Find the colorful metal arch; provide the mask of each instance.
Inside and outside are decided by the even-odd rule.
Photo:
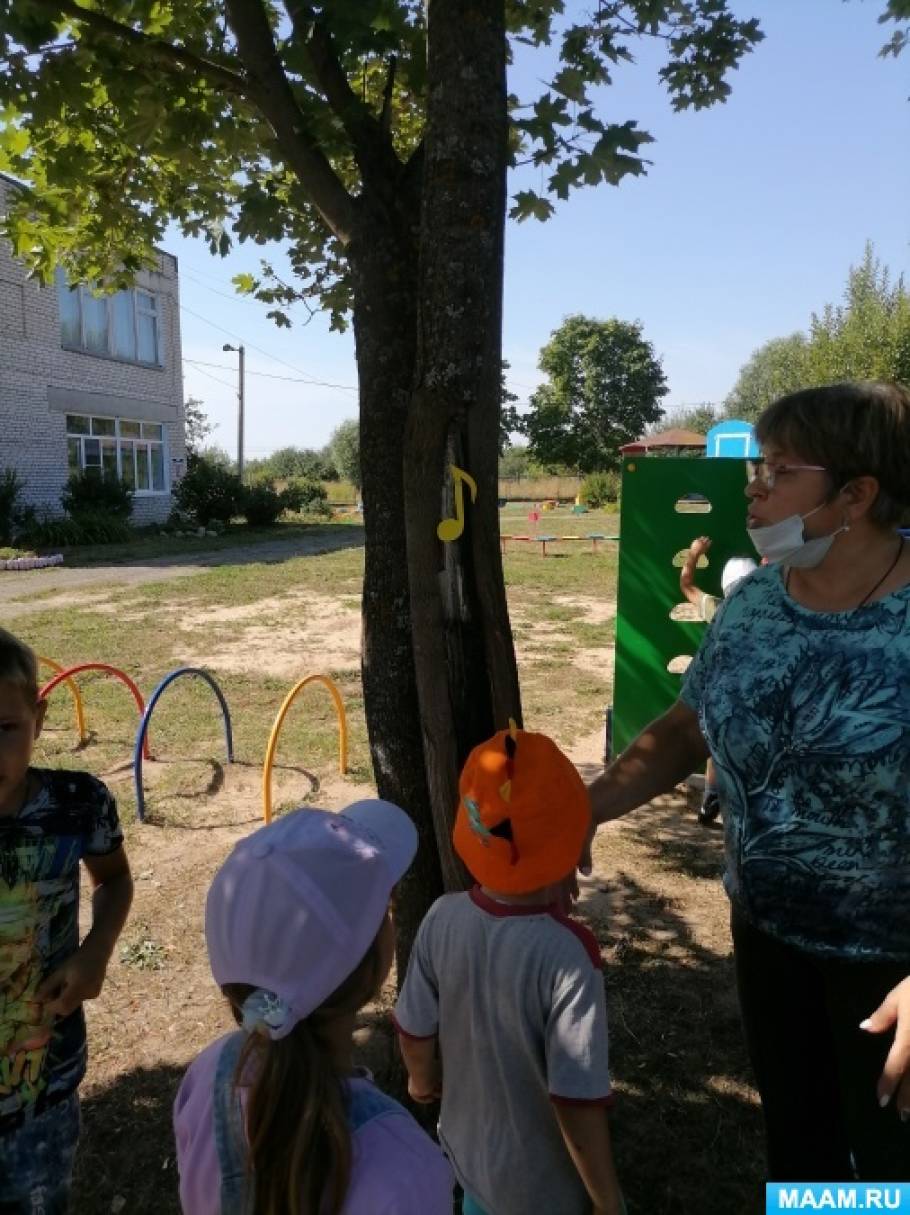
[[[200,678],[210,686],[215,694],[221,708],[224,722],[227,762],[233,763],[233,741],[230,714],[224,695],[214,678],[204,669],[191,667],[182,667],[176,669],[163,678],[153,692],[142,716],[137,734],[134,755],[134,778],[138,821],[144,821],[145,802],[142,781],[142,768],[143,752],[148,759],[147,734],[151,713],[166,688],[179,677],[186,675]]]
[[[64,681],[69,689],[73,698],[74,704],[77,728],[79,735],[80,744],[84,745],[88,740],[88,736],[83,701],[77,685],[72,678],[67,677]],[[46,666],[58,674],[65,674],[65,668],[54,660],[38,655],[37,660],[38,664]]]
[[[339,725],[339,771],[343,776],[347,771],[348,747],[348,732],[346,716],[343,702],[336,685],[329,677],[321,674],[313,674],[303,678],[293,687],[286,697],[276,717],[269,739],[263,769],[263,806],[264,822],[270,823],[272,815],[272,772],[279,735],[285,718],[293,702],[301,691],[312,682],[319,682],[325,686],[331,695],[335,707]]]
[[[145,707],[144,702],[137,686],[129,676],[119,669],[104,663],[90,662],[76,665],[61,671],[52,678],[39,692],[39,699],[45,699],[60,684],[69,681],[72,676],[90,670],[98,670],[114,676],[128,687],[137,705],[141,719]],[[150,758],[147,738],[145,743],[146,753],[146,758]]]

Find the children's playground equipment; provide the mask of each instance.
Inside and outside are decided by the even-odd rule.
[[[348,745],[348,732],[346,716],[342,699],[335,683],[327,676],[320,674],[313,674],[303,678],[293,687],[284,700],[273,725],[268,744],[263,768],[262,789],[264,822],[270,823],[272,815],[272,771],[280,732],[286,716],[298,694],[311,683],[318,682],[325,686],[332,698],[338,719],[339,733],[339,771],[343,776],[347,771]]]
[[[230,713],[224,694],[213,676],[202,668],[184,666],[174,669],[159,682],[146,705],[136,684],[122,671],[105,663],[89,662],[65,668],[52,659],[40,657],[39,662],[55,671],[54,676],[40,689],[39,698],[44,700],[61,684],[66,684],[74,699],[81,745],[88,741],[82,699],[73,677],[85,671],[98,671],[112,675],[128,686],[138,707],[140,718],[135,741],[133,757],[134,781],[138,821],[145,820],[145,796],[143,786],[143,760],[151,760],[148,736],[151,715],[163,693],[176,680],[184,676],[200,679],[210,687],[218,702],[223,718],[227,763],[234,763],[233,736]],[[326,687],[333,701],[339,725],[339,771],[343,776],[348,770],[348,727],[343,701],[336,684],[327,676],[319,673],[306,676],[297,682],[285,698],[272,727],[263,767],[262,786],[264,819],[267,824],[272,818],[272,773],[281,727],[295,699],[310,684],[316,682]]]
[[[79,733],[80,745],[84,746],[88,740],[83,701],[81,694],[75,680],[68,676],[63,666],[52,659],[38,655],[37,660],[39,667],[46,666],[56,673],[64,676],[63,681],[70,692],[74,702],[77,729]]]
[[[505,555],[507,548],[507,542],[522,542],[539,544],[541,557],[547,557],[547,546],[565,542],[590,542],[592,553],[597,554],[599,550],[598,546],[600,542],[619,540],[619,536],[600,533],[588,533],[584,535],[520,535],[500,534],[501,553]]]
[[[112,675],[128,687],[137,705],[139,713],[141,719],[145,709],[144,701],[135,683],[122,671],[105,663],[93,662],[80,664],[61,670],[47,683],[39,690],[39,699],[46,699],[54,689],[62,683],[72,684],[72,676],[88,671],[99,671]],[[147,738],[144,743],[145,749],[145,758],[150,758]],[[82,719],[80,736],[84,742],[84,716]]]
[[[730,419],[717,424],[708,431],[706,438],[706,456],[713,458],[742,458],[755,459],[760,455],[760,449],[754,434],[754,428],[750,422]]]
[[[623,467],[616,633],[615,670],[611,752],[618,755],[647,723],[667,710],[678,696],[681,682],[680,672],[703,638],[704,625],[671,619],[671,611],[680,601],[679,574],[681,556],[698,533],[710,534],[713,543],[699,584],[709,593],[721,596],[720,573],[729,558],[753,553],[745,527],[745,462],[741,459],[645,458],[626,458]]]
[[[182,667],[171,671],[156,687],[141,718],[137,733],[134,751],[134,780],[138,820],[144,821],[145,804],[142,780],[142,763],[144,750],[147,758],[147,736],[150,716],[165,689],[179,677],[188,676],[200,679],[209,685],[215,694],[221,708],[224,724],[227,762],[233,763],[233,739],[230,715],[226,701],[220,688],[212,676],[202,668]]]

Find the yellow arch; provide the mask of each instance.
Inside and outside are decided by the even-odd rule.
[[[80,744],[85,744],[88,738],[82,697],[77,685],[73,678],[67,678],[64,682],[69,689],[74,701],[77,728],[80,736]],[[40,665],[44,665],[52,669],[55,674],[60,674],[66,669],[54,660],[38,655],[37,660]]]
[[[284,700],[273,725],[268,744],[264,763],[262,788],[264,821],[267,825],[272,819],[272,772],[280,731],[286,716],[292,704],[300,692],[311,682],[318,682],[324,685],[330,694],[334,703],[339,725],[339,771],[343,776],[347,771],[348,749],[348,731],[345,711],[342,699],[335,683],[327,676],[320,674],[314,674],[303,678],[293,687]]]

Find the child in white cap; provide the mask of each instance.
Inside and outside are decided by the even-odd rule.
[[[338,814],[312,809],[295,810],[239,842],[213,880],[206,902],[205,929],[212,974],[227,998],[240,1029],[211,1044],[192,1063],[180,1087],[174,1110],[181,1203],[185,1215],[451,1215],[453,1180],[446,1157],[402,1107],[378,1090],[351,1058],[356,1013],[377,994],[394,960],[394,930],[388,912],[390,896],[416,853],[417,833],[406,813],[388,802],[360,801]]]

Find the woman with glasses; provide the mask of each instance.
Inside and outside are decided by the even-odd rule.
[[[764,457],[749,467],[746,526],[766,564],[735,588],[720,608],[671,709],[646,729],[590,788],[596,823],[611,820],[671,789],[710,756],[714,761],[725,814],[725,886],[729,894],[737,980],[744,1027],[765,1117],[769,1177],[773,1180],[910,1180],[910,547],[896,529],[910,515],[910,392],[898,385],[846,383],[799,392],[776,401],[762,414],[755,429]]]

